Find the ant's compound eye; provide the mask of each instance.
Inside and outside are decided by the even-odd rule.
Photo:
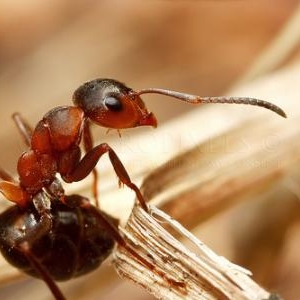
[[[106,96],[104,100],[104,104],[109,110],[114,111],[121,111],[123,107],[121,102],[118,98],[111,96]]]

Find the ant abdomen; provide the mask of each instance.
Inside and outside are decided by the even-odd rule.
[[[32,261],[27,257],[33,257],[46,269],[48,273],[54,280],[61,281],[70,279],[90,272],[98,267],[111,253],[115,243],[114,239],[97,216],[99,215],[99,210],[92,205],[85,207],[71,207],[55,199],[51,204],[50,218],[51,222],[40,222],[41,215],[36,209],[33,204],[23,210],[16,205],[8,209],[0,215],[0,250],[7,261],[14,266],[32,276],[41,277],[39,271],[32,265]],[[118,221],[102,212],[101,213],[113,224],[117,226]],[[78,202],[85,198],[75,195],[66,197],[71,201],[75,199]]]

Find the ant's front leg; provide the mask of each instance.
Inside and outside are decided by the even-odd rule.
[[[83,143],[85,152],[87,153],[93,149],[93,140],[90,128],[90,123],[87,119],[84,123],[83,134]],[[98,186],[99,179],[97,170],[95,169],[97,168],[93,168],[92,172],[93,176],[93,185],[92,189],[93,195],[95,199],[96,206],[99,207],[99,203]]]
[[[62,176],[65,181],[69,183],[74,182],[80,181],[90,174],[90,173],[95,167],[97,163],[103,154],[108,153],[109,158],[117,176],[118,176],[120,182],[127,186],[134,191],[138,200],[140,204],[144,210],[148,211],[147,205],[139,189],[131,180],[126,170],[121,161],[117,155],[111,147],[107,143],[103,143],[97,146],[96,146],[89,151],[85,155],[79,162],[75,168],[73,169],[72,173]]]

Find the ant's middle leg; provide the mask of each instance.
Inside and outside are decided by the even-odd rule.
[[[80,181],[89,175],[90,173],[95,167],[97,163],[103,154],[108,153],[110,160],[115,172],[119,179],[119,181],[134,191],[139,202],[145,211],[148,211],[148,208],[144,198],[141,193],[139,189],[131,180],[126,170],[121,161],[117,155],[111,147],[107,143],[103,143],[97,146],[96,146],[89,151],[85,155],[79,162],[75,167],[72,172],[73,173],[67,174],[62,176],[65,181],[69,183],[74,182]]]

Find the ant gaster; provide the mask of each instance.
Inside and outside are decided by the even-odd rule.
[[[0,215],[0,248],[6,259],[12,264],[33,276],[41,277],[48,285],[57,300],[65,299],[53,280],[64,280],[87,273],[99,266],[110,253],[115,241],[124,247],[142,263],[155,270],[155,267],[136,254],[125,242],[117,227],[117,221],[92,205],[86,198],[78,195],[66,196],[60,182],[56,177],[57,172],[66,183],[80,181],[93,171],[94,177],[93,192],[97,201],[97,174],[95,167],[102,155],[107,153],[120,182],[126,185],[134,191],[141,206],[147,211],[147,206],[139,189],[131,180],[125,168],[112,148],[106,142],[93,147],[90,129],[90,122],[109,128],[121,129],[147,125],[156,127],[157,123],[155,116],[148,110],[139,95],[151,93],[166,95],[192,104],[207,103],[231,103],[257,105],[272,110],[285,118],[285,113],[278,107],[268,102],[252,98],[238,97],[203,97],[162,89],[152,88],[135,91],[117,81],[110,79],[96,79],[82,85],[74,92],[73,99],[75,106],[65,106],[52,109],[39,121],[34,130],[18,114],[14,114],[13,118],[29,149],[23,153],[18,162],[19,183],[4,171],[0,169],[0,192],[9,200],[17,204]],[[86,154],[82,157],[79,147],[82,139]],[[64,266],[57,265],[57,260],[66,262]],[[67,260],[59,259],[60,255],[67,256]],[[85,228],[90,228],[92,232],[85,232]]]
[[[56,300],[65,300],[55,281],[63,281],[83,275],[99,267],[102,262],[110,255],[116,241],[121,244],[125,243],[117,230],[118,221],[95,207],[84,197],[77,195],[65,196],[65,204],[58,199],[51,198],[51,209],[43,210],[40,203],[50,201],[47,194],[42,192],[34,196],[34,203],[29,204],[25,210],[15,204],[0,215],[0,250],[5,259],[13,266],[32,276],[42,279],[48,286]],[[38,202],[40,207],[35,206]]]

